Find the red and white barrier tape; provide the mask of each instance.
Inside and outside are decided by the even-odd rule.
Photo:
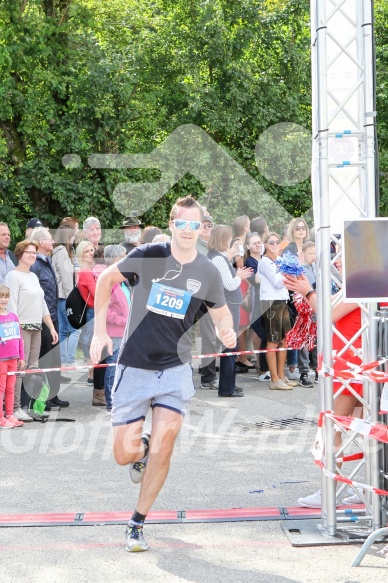
[[[0,374],[5,374],[9,376],[17,375],[32,374],[38,372],[55,372],[70,371],[109,367],[116,366],[116,363],[112,363],[108,364],[84,365],[80,365],[69,367],[59,367],[36,369],[29,369],[22,371],[12,371]],[[238,351],[223,353],[215,353],[200,355],[193,355],[192,358],[194,360],[206,358],[213,358],[233,356],[238,356],[274,352],[279,352],[293,350],[290,348],[279,348],[275,349],[269,349],[245,351]]]
[[[323,442],[322,431],[325,419],[329,418],[345,427],[354,431],[362,435],[367,436],[384,443],[388,443],[388,428],[378,423],[370,423],[358,418],[354,418],[334,415],[329,411],[320,413],[318,421],[318,429],[316,441],[313,448],[313,452],[315,463],[323,472],[327,476],[336,481],[348,484],[355,487],[359,487],[379,495],[388,496],[388,491],[370,486],[345,477],[341,476],[326,469],[323,459],[324,446]],[[336,463],[351,461],[355,461],[363,458],[364,454],[360,452],[346,456],[336,458]]]
[[[316,465],[320,467],[325,475],[329,477],[338,482],[346,483],[347,484],[359,488],[363,488],[363,489],[382,496],[388,496],[388,491],[381,489],[373,487],[372,486],[349,479],[332,472],[326,469],[321,461],[315,461]]]
[[[331,376],[341,378],[345,380],[354,380],[365,381],[370,380],[376,383],[381,383],[388,382],[388,372],[373,370],[375,369],[388,361],[388,359],[384,358],[368,363],[356,365],[341,358],[341,357],[336,356],[332,359],[334,364],[340,364],[344,366],[344,369],[333,368],[320,362],[319,369],[319,374],[326,376]]]
[[[348,429],[350,429],[361,435],[368,437],[380,442],[388,444],[388,427],[380,423],[372,423],[359,418],[355,418],[335,415],[331,413],[327,412],[324,415]]]

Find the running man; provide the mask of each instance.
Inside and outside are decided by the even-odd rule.
[[[167,477],[175,441],[180,431],[184,416],[194,392],[191,358],[192,343],[190,329],[201,304],[204,300],[215,325],[219,339],[229,349],[237,344],[231,315],[225,301],[220,273],[207,258],[196,251],[197,241],[202,231],[203,210],[194,198],[188,196],[177,201],[171,210],[169,226],[172,236],[171,242],[142,245],[130,252],[125,258],[103,271],[98,280],[95,298],[95,328],[90,352],[94,363],[99,362],[102,350],[106,345],[112,354],[112,342],[106,332],[106,317],[112,287],[128,278],[133,290],[131,312],[121,347],[112,394],[113,453],[118,465],[130,465],[131,481],[141,484],[137,507],[126,529],[126,549],[132,552],[148,550],[149,546],[143,535],[144,521]],[[143,424],[150,404],[152,408],[152,433],[143,432]]]

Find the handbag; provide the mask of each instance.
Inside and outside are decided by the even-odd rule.
[[[82,297],[80,291],[76,285],[70,293],[66,300],[66,313],[69,323],[73,328],[78,329],[82,328],[86,323],[86,314],[87,302],[89,299],[90,294],[89,292],[86,302]]]
[[[244,296],[241,304],[241,308],[245,311],[249,313],[252,311],[252,295],[251,291],[253,286],[249,286],[249,287]]]

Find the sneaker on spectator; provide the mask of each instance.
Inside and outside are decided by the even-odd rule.
[[[308,373],[303,373],[300,375],[299,384],[301,386],[310,388],[314,386],[314,384],[309,378],[307,374]]]
[[[219,386],[219,380],[217,379],[212,380],[214,381],[207,382],[203,382],[201,383],[199,388],[202,389],[213,389],[218,390]]]
[[[25,411],[22,409],[20,408],[15,411],[14,410],[13,416],[17,419],[24,422],[33,422],[33,418]]]
[[[267,381],[271,381],[271,377],[269,372],[265,372],[261,374],[260,374],[258,378],[258,380],[262,382]]]
[[[126,550],[130,552],[139,552],[146,551],[150,548],[144,537],[143,530],[143,525],[134,523],[130,521],[127,526],[125,534],[126,540]]]
[[[145,447],[145,453],[144,457],[140,460],[130,465],[130,477],[132,482],[137,484],[142,482],[144,472],[148,463],[149,455],[149,444],[151,433],[149,432],[143,432],[141,439]]]
[[[296,368],[291,372],[289,369],[288,372],[287,377],[291,380],[299,380],[300,374],[298,368]]]
[[[303,507],[312,508],[321,508],[321,489],[318,490],[318,491],[305,497],[298,498],[297,501],[298,505]]]
[[[281,380],[283,380],[283,383],[287,384],[292,387],[294,387],[298,385],[298,382],[294,380],[289,379],[288,377],[285,377]]]
[[[280,378],[278,381],[274,382],[271,381],[269,385],[269,389],[274,390],[291,390],[294,388],[288,384],[284,383]]]
[[[302,498],[297,498],[297,502],[300,506],[310,508],[321,508],[321,489],[318,490],[318,491],[312,494]],[[338,506],[338,502],[336,500],[336,506]]]
[[[15,424],[13,423],[8,419],[4,417],[1,417],[0,420],[0,428],[3,429],[10,429],[15,427]]]
[[[365,504],[364,500],[361,498],[361,494],[363,494],[363,489],[360,487],[356,487],[356,489],[358,493],[355,493],[353,489],[349,488],[347,491],[352,494],[351,496],[347,497],[342,500],[342,503],[346,505],[359,504]]]
[[[13,415],[5,417],[9,420],[7,421],[9,421],[14,424],[15,427],[19,427],[24,426],[24,422],[23,421],[18,419]]]

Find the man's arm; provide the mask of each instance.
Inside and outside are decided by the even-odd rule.
[[[96,364],[100,361],[103,348],[107,345],[110,356],[113,352],[112,342],[106,331],[106,326],[107,314],[113,285],[123,282],[125,278],[118,268],[116,263],[102,272],[98,278],[96,287],[94,308],[95,312],[94,330],[94,334],[91,345],[90,351],[90,355],[93,363]]]
[[[212,319],[215,326],[218,337],[227,348],[235,348],[237,340],[236,334],[233,327],[233,319],[229,309],[226,304],[220,308],[208,308],[209,313]]]

